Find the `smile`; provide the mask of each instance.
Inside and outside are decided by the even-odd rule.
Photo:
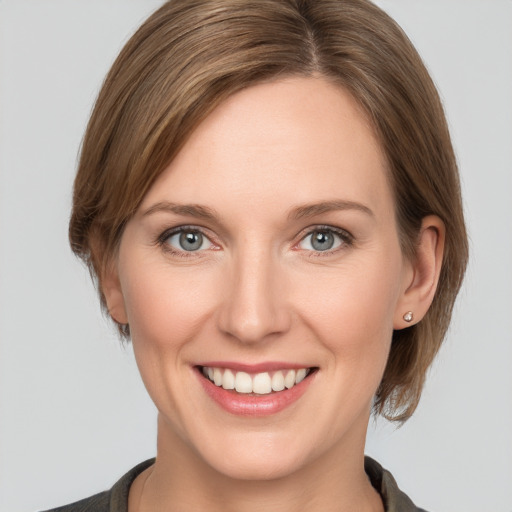
[[[250,366],[239,364],[230,365],[210,363],[194,367],[201,385],[207,396],[223,409],[231,414],[249,417],[263,417],[277,413],[289,407],[300,400],[315,379],[319,367],[303,367],[291,368],[284,364],[272,363]]]
[[[251,394],[264,395],[285,390],[290,389],[304,380],[311,371],[311,368],[288,369],[252,374],[242,371],[235,371],[227,368],[211,367],[204,366],[202,370],[203,375],[218,387],[221,387],[226,390],[232,390],[242,394]]]

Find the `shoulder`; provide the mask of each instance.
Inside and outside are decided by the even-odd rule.
[[[109,512],[109,507],[111,491],[105,491],[100,493],[73,503],[46,511],[47,512]]]
[[[150,459],[137,465],[119,479],[111,489],[73,503],[45,511],[46,512],[127,512],[128,506],[128,498],[130,487],[137,476],[154,463],[154,459]]]
[[[404,492],[400,490],[394,478],[390,472],[385,469],[377,462],[366,455],[365,460],[365,470],[373,486],[380,494],[385,507],[385,512],[427,512],[423,509],[416,507],[412,501]]]

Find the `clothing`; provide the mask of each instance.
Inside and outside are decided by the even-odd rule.
[[[154,459],[150,459],[136,466],[123,476],[111,489],[74,503],[54,509],[45,512],[128,512],[128,496],[130,487],[137,476],[154,463]],[[374,460],[369,457],[365,457],[365,470],[373,486],[381,495],[386,512],[427,512],[422,509],[416,507],[404,493],[400,491],[392,475]]]

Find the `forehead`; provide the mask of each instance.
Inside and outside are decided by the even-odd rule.
[[[344,89],[321,78],[308,78],[296,77],[254,86],[235,94],[219,106],[198,126],[180,152],[153,185],[143,202],[143,207],[152,201],[167,200],[208,204],[212,202],[237,199],[247,207],[272,198],[285,202],[305,203],[317,200],[342,198],[348,200],[366,201],[376,205],[391,199],[384,157],[370,124],[358,104]]]

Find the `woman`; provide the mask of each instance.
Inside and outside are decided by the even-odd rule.
[[[409,419],[418,403],[426,373],[444,337],[466,265],[467,246],[456,165],[441,104],[430,77],[406,36],[386,14],[366,0],[204,1],[171,0],[146,21],[121,52],[101,90],[85,136],[75,186],[70,238],[73,251],[87,262],[98,284],[101,302],[126,338],[132,341],[139,370],[158,411],[158,457],[134,468],[112,489],[61,510],[289,510],[418,510],[384,469],[364,455],[364,442],[371,411],[400,422]]]

